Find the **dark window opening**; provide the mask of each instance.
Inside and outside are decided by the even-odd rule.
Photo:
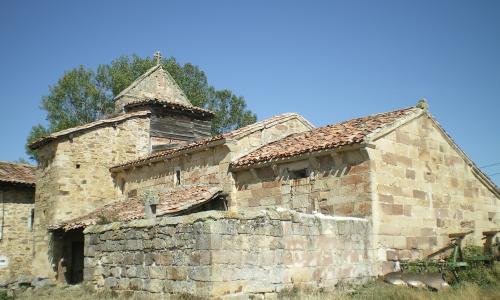
[[[151,204],[150,207],[150,209],[152,216],[156,216],[157,206],[156,204]]]
[[[121,179],[120,181],[119,188],[122,195],[124,194],[125,188],[125,180]]]
[[[227,211],[228,209],[228,203],[225,195],[221,195],[203,204],[193,207],[192,208],[173,215],[185,215],[194,213],[198,212],[214,210],[223,211]]]
[[[176,170],[175,173],[175,183],[176,185],[180,185],[181,183],[181,172],[180,170]]]
[[[294,170],[289,171],[289,178],[292,179],[297,179],[306,178],[310,175],[307,173],[309,173],[307,168],[304,169]]]
[[[76,164],[76,169],[79,169],[80,168],[80,164]]]
[[[33,231],[34,221],[34,210],[33,207],[30,211],[30,215],[28,227],[29,227],[29,231]]]

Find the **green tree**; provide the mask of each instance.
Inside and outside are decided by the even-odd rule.
[[[27,139],[27,145],[36,140],[53,132],[80,125],[97,120],[113,112],[114,106],[113,98],[147,70],[155,65],[155,61],[151,57],[142,58],[136,55],[119,57],[108,64],[99,65],[95,71],[81,66],[66,72],[54,86],[49,87],[49,93],[41,99],[41,108],[47,111],[48,127],[39,124],[33,127]],[[180,65],[174,57],[161,59],[162,66],[168,71],[183,90],[187,97],[194,105],[212,110],[215,114],[212,124],[212,134],[218,134],[256,122],[256,116],[247,107],[243,97],[234,95],[229,89],[217,90],[208,84],[207,75],[195,65],[188,63]],[[27,152],[32,159],[36,159],[36,152],[27,147]]]

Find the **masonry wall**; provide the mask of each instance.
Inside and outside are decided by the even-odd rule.
[[[377,235],[378,245],[381,249],[381,259],[408,258],[416,258],[446,245],[450,241],[447,234],[475,230],[470,241],[481,246],[481,231],[500,228],[500,199],[491,192],[484,184],[479,181],[465,161],[444,137],[428,116],[422,116],[386,135],[375,142],[376,148],[369,150],[375,171],[374,231]]]
[[[49,262],[50,254],[49,244],[50,238],[47,231],[47,225],[53,225],[86,214],[103,205],[115,201],[119,192],[109,171],[110,167],[124,161],[134,159],[147,154],[150,150],[149,129],[149,118],[142,117],[127,120],[114,126],[109,126],[98,128],[77,134],[72,138],[52,142],[39,148],[40,162],[37,172],[37,186],[35,212],[35,234],[36,256],[34,262],[34,272],[38,275],[54,276],[52,270],[55,266],[55,262]]]
[[[34,187],[28,187],[9,185],[0,185],[1,215],[1,226],[2,236],[0,240],[0,282],[5,282],[11,279],[15,279],[21,275],[31,275],[31,263],[33,256],[33,239],[31,221],[31,211],[34,206]]]
[[[370,164],[366,154],[360,150],[325,155],[277,165],[249,170],[233,172],[236,184],[234,195],[236,206],[254,209],[259,209],[278,206],[304,212],[310,212],[317,211],[325,214],[343,216],[371,216]],[[293,179],[293,171],[306,169],[308,176],[305,178]]]
[[[181,170],[181,185],[187,186],[197,184],[218,185],[230,194],[227,200],[232,207],[232,194],[234,183],[233,179],[229,172],[229,165],[232,159],[247,153],[265,144],[281,138],[292,133],[305,131],[309,128],[296,117],[276,124],[272,124],[260,129],[241,134],[233,138],[229,138],[223,144],[183,154],[157,162],[127,170],[114,174],[117,186],[123,185],[122,198],[141,196],[146,192],[160,189],[167,190],[172,190],[176,188],[175,174],[176,170]]]
[[[230,155],[228,147],[220,145],[201,151],[193,152],[186,155],[182,155],[160,162],[154,162],[150,165],[141,166],[114,175],[118,185],[123,181],[123,192],[121,197],[125,199],[133,197],[144,197],[145,193],[162,190],[163,191],[173,190],[179,186],[176,181],[175,176],[176,170],[180,170],[181,174],[181,186],[186,186],[202,184],[213,185],[219,185],[228,187],[230,183],[227,179],[227,171],[230,160]]]
[[[363,219],[316,216],[287,211],[247,212],[218,212],[210,211],[179,217],[170,217],[154,220],[141,220],[123,224],[117,223],[106,225],[93,226],[85,230],[85,280],[98,288],[108,288],[129,294],[165,296],[184,293],[205,297],[226,296],[230,294],[261,294],[269,297],[283,289],[302,285],[331,289],[340,281],[361,282],[377,273],[372,259],[374,252],[371,247],[369,222]]]

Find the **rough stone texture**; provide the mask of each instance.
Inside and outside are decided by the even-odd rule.
[[[288,163],[277,161],[272,166],[243,170],[234,170],[235,188],[232,198],[235,206],[256,209],[279,206],[305,212],[317,211],[327,214],[346,216],[365,216],[374,223],[374,232],[379,250],[379,262],[396,259],[412,259],[419,258],[444,246],[449,242],[448,234],[474,230],[474,235],[467,241],[481,246],[481,231],[497,229],[500,224],[499,198],[474,174],[472,169],[431,119],[425,114],[395,129],[373,142],[375,147],[333,154],[323,154],[300,156]],[[307,178],[296,179],[290,178],[290,174],[299,169],[307,169]],[[386,267],[383,272],[391,270]]]
[[[80,134],[74,137],[44,145],[39,149],[40,161],[37,179],[35,214],[35,258],[33,266],[34,271],[37,275],[48,276],[53,276],[54,261],[50,267],[49,262],[50,255],[48,246],[50,238],[47,231],[47,226],[56,224],[86,214],[103,205],[115,201],[119,191],[109,171],[111,166],[125,160],[129,160],[150,152],[149,135],[149,119],[141,117],[127,120],[114,126],[101,127]]]
[[[370,166],[366,155],[360,151],[350,151],[336,154],[307,159],[276,165],[274,169],[271,167],[235,172],[236,187],[233,197],[236,206],[257,209],[279,206],[305,212],[311,212],[315,211],[330,215],[351,216],[371,216]],[[306,178],[293,178],[293,171],[304,170],[308,174]]]
[[[292,117],[280,123],[272,124],[226,142],[224,144],[178,156],[148,165],[126,170],[115,175],[117,185],[124,182],[123,199],[133,196],[142,196],[146,192],[161,189],[176,189],[175,170],[181,170],[181,185],[186,186],[197,184],[217,185],[222,187],[228,194],[233,190],[234,182],[229,170],[229,164],[236,157],[253,150],[262,145],[278,139],[295,132],[300,132],[309,129],[300,118]],[[231,195],[229,195],[230,206],[232,206]]]
[[[168,295],[186,293],[204,297],[256,294],[270,296],[282,289],[300,285],[331,289],[340,281],[362,281],[376,274],[376,266],[372,263],[375,252],[369,239],[371,229],[368,220],[353,218],[336,218],[320,215],[303,214],[286,210],[271,210],[258,212],[203,212],[181,217],[175,217],[91,226],[85,230],[85,280],[100,288],[106,287],[117,291]]]
[[[499,199],[473,174],[471,168],[440,132],[431,119],[424,115],[398,128],[375,142],[376,148],[368,150],[372,162],[375,176],[374,195],[375,210],[373,214],[374,229],[381,251],[380,255],[382,260],[389,258],[413,258],[444,246],[449,242],[448,233],[474,231],[473,237],[468,241],[481,246],[481,233],[485,230],[498,229],[500,225],[500,208],[498,204]]]
[[[177,103],[188,106],[192,105],[183,92],[168,72],[166,72],[160,64],[151,68],[138,78],[128,87],[115,97],[115,108],[116,112],[121,112],[126,104],[139,100],[148,99],[159,99],[163,101]]]
[[[31,212],[34,206],[34,188],[25,186],[0,184],[0,197],[2,208],[1,224],[2,236],[0,240],[0,255],[2,259],[7,261],[6,265],[0,267],[0,282],[6,282],[17,278],[22,275],[31,275],[31,262],[33,255],[33,238],[31,228]]]

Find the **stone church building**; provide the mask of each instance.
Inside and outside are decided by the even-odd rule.
[[[126,293],[171,295],[181,293],[210,297],[253,294],[271,298],[282,289],[301,284],[332,289],[340,281],[362,281],[391,270],[393,260],[418,258],[447,244],[449,233],[475,230],[469,242],[479,244],[482,231],[500,228],[500,190],[464,153],[431,115],[426,102],[422,101],[415,106],[372,115],[317,128],[298,114],[285,113],[218,136],[210,136],[210,121],[214,113],[192,105],[175,81],[161,66],[157,65],[146,72],[115,98],[115,113],[107,118],[52,134],[31,144],[31,148],[38,150],[40,161],[37,169],[33,227],[32,274],[70,283],[86,281],[98,288],[109,288]]]

